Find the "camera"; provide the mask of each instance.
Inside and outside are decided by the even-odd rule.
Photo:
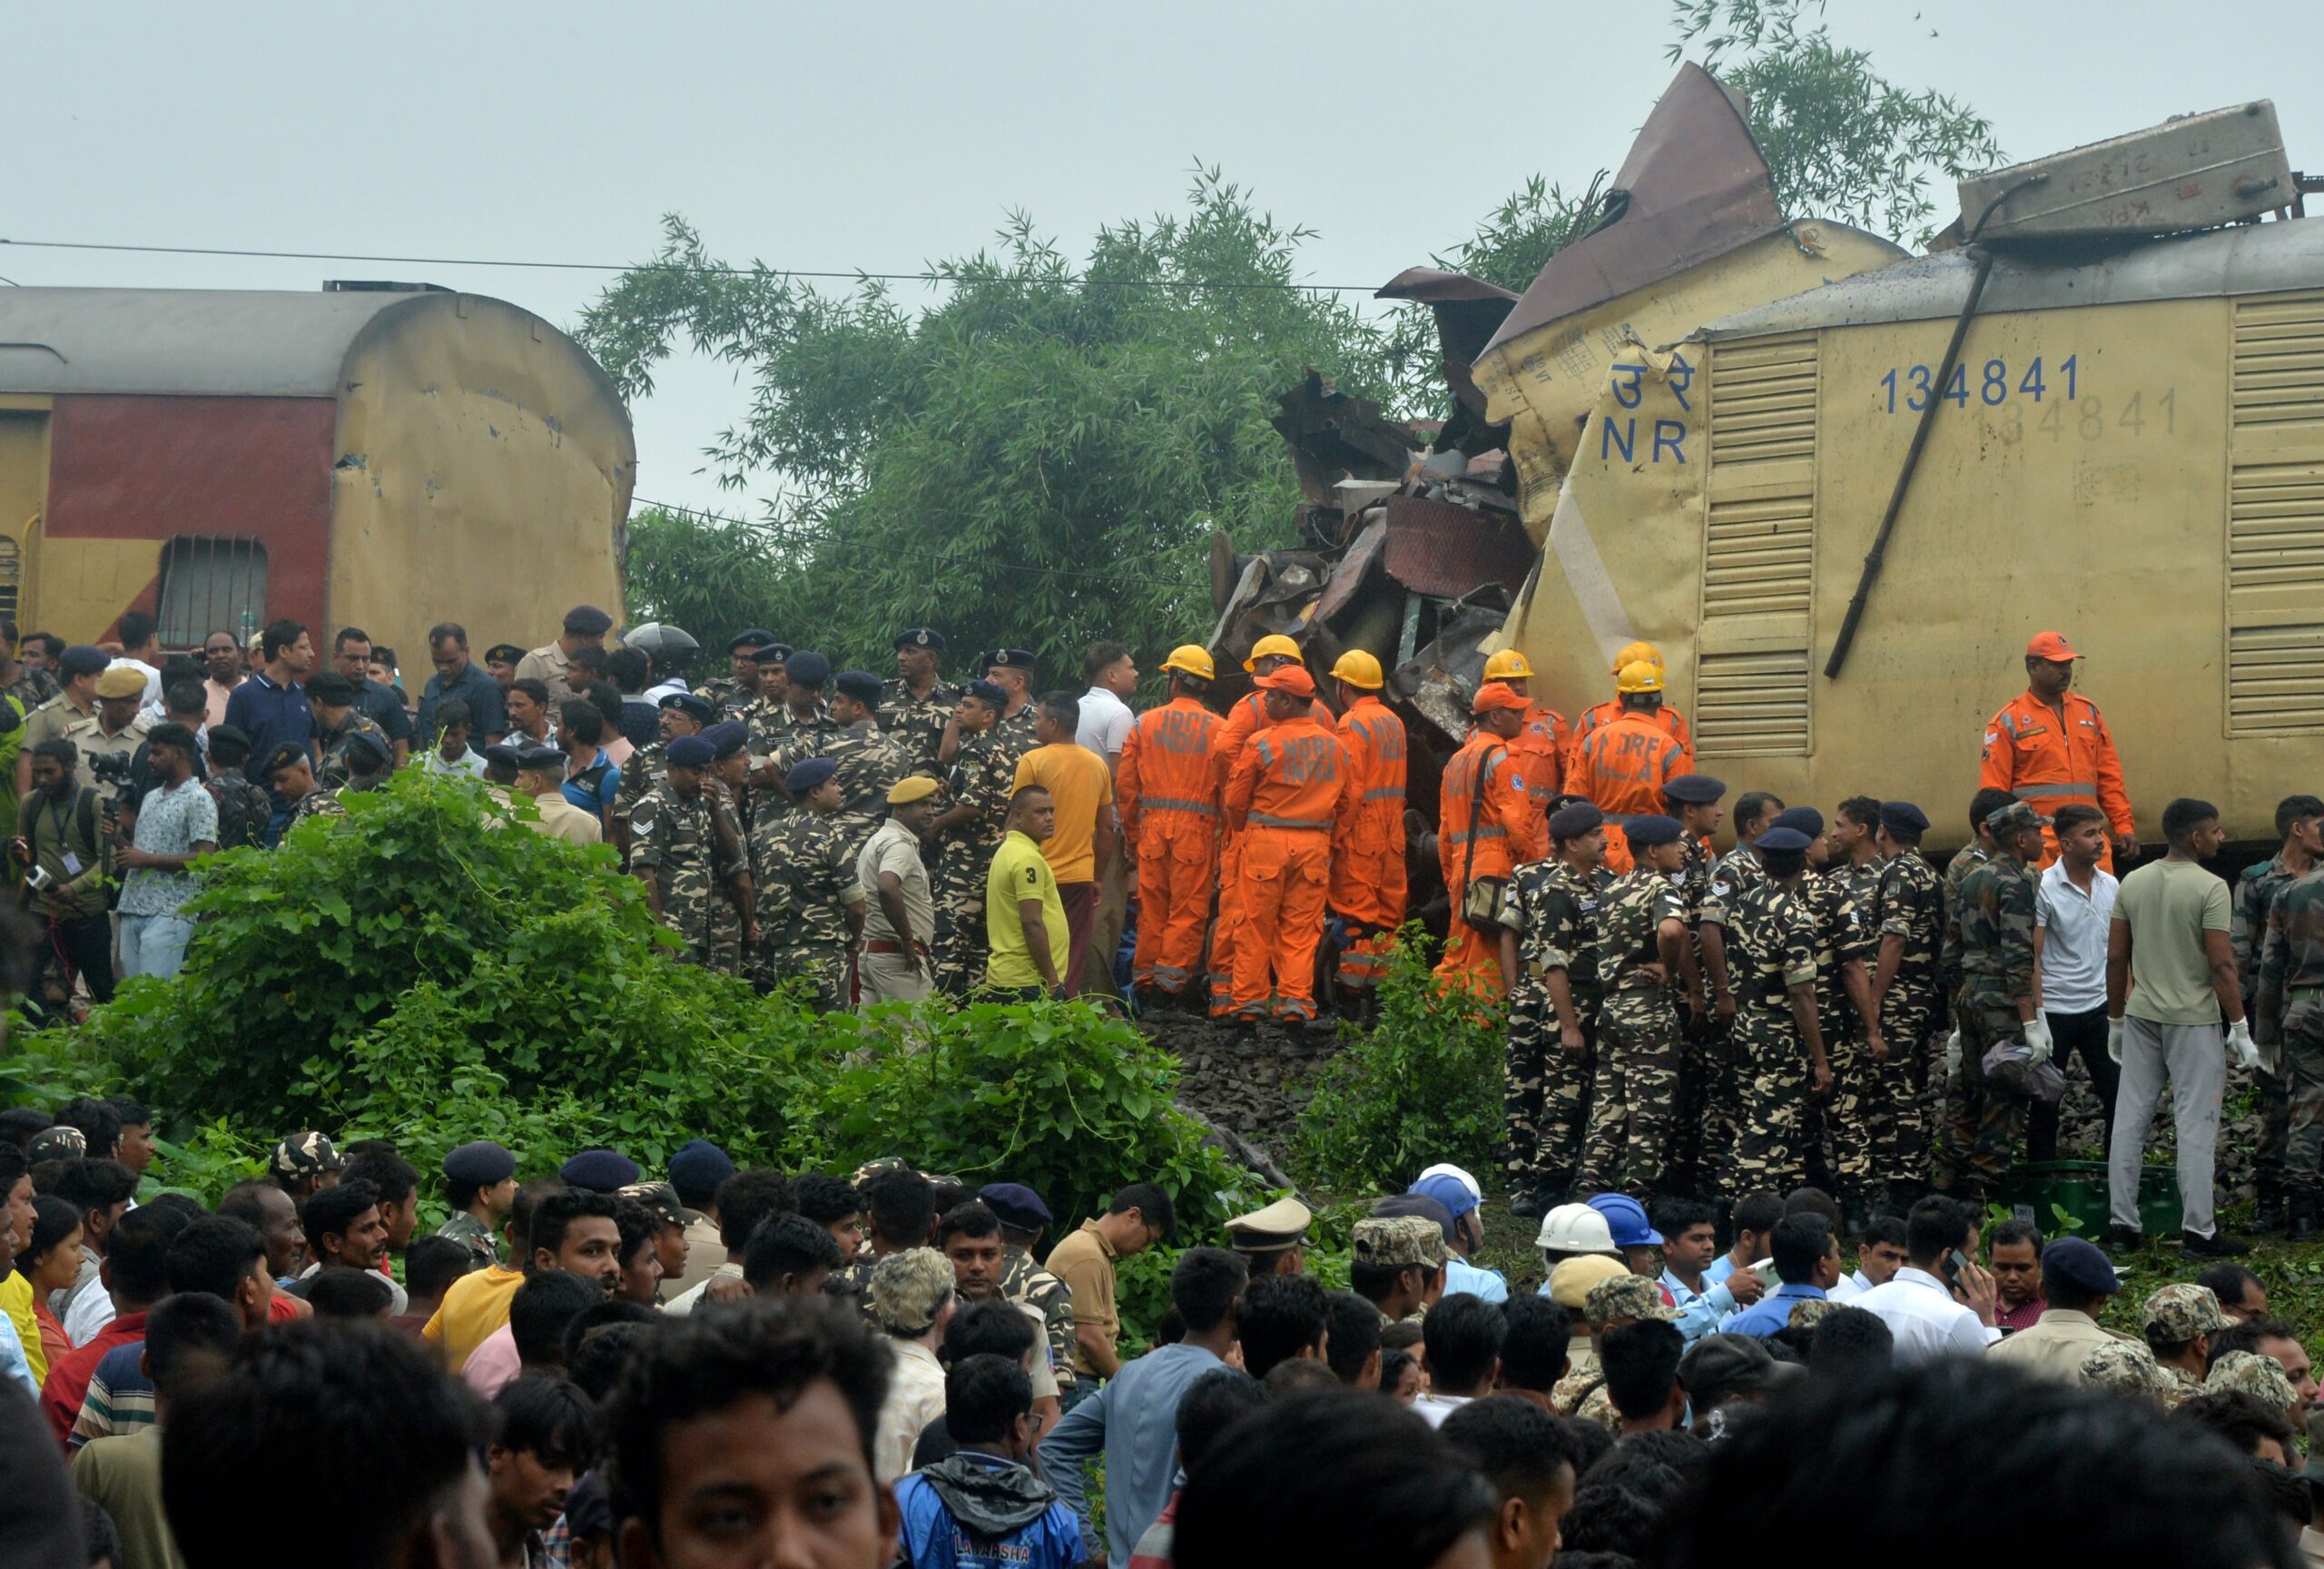
[[[94,777],[102,784],[125,788],[132,777],[133,754],[90,751],[84,754]]]

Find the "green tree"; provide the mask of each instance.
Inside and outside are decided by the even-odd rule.
[[[761,620],[845,662],[883,660],[895,630],[920,622],[942,627],[959,648],[1029,645],[1066,681],[1088,639],[1118,636],[1148,655],[1206,633],[1211,615],[1201,553],[1213,529],[1226,528],[1244,548],[1290,542],[1296,483],[1269,422],[1276,396],[1311,367],[1370,397],[1388,390],[1387,356],[1377,327],[1333,294],[1296,288],[1299,252],[1313,232],[1276,222],[1212,169],[1196,170],[1187,212],[1103,229],[1078,269],[1020,213],[992,250],[935,265],[945,299],[915,316],[871,280],[836,299],[762,267],[726,269],[681,218],[667,218],[662,252],[616,281],[585,315],[578,334],[629,395],[650,391],[654,367],[680,346],[750,367],[755,386],[748,415],[707,450],[724,483],[772,476],[786,487],[747,533],[711,541],[699,519],[642,518],[632,571],[642,603],[714,628]],[[763,574],[736,564],[744,552],[764,559]],[[714,575],[679,563],[719,563]]]

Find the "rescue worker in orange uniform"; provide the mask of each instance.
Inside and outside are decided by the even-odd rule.
[[[1239,865],[1239,834],[1229,826],[1223,838],[1218,872],[1217,915],[1211,943],[1209,1000],[1210,1017],[1224,1020],[1232,1011],[1234,956],[1242,924]],[[1213,745],[1213,777],[1222,794],[1249,739],[1266,725],[1263,690],[1255,690],[1234,703]],[[1304,656],[1297,644],[1286,635],[1269,635],[1257,639],[1243,667],[1256,676],[1263,676],[1291,665],[1304,667]],[[1311,716],[1328,729],[1334,719],[1322,703],[1312,704]]]
[[[1632,816],[1661,814],[1665,789],[1671,780],[1693,772],[1688,750],[1659,719],[1665,676],[1659,666],[1638,659],[1623,668],[1618,679],[1623,712],[1611,722],[1597,725],[1582,739],[1566,779],[1569,792],[1587,797],[1605,814],[1609,825],[1623,824]],[[1628,872],[1634,863],[1626,835],[1609,833],[1605,866],[1617,874]]]
[[[1119,752],[1115,786],[1118,815],[1137,866],[1139,916],[1132,982],[1138,990],[1175,1000],[1183,996],[1198,968],[1216,873],[1219,831],[1218,794],[1212,768],[1214,742],[1225,721],[1202,702],[1216,675],[1208,651],[1192,645],[1175,647],[1161,666],[1169,677],[1169,700],[1138,717]]]
[[[1462,917],[1463,899],[1470,878],[1507,880],[1519,864],[1541,859],[1546,852],[1545,827],[1532,803],[1522,761],[1509,746],[1521,730],[1529,701],[1499,681],[1482,685],[1472,704],[1477,727],[1444,768],[1440,787],[1439,865],[1452,903],[1447,948],[1435,971],[1440,981],[1498,999],[1506,993],[1500,964],[1500,929],[1481,930]]]
[[[1353,808],[1337,821],[1332,847],[1329,908],[1346,928],[1335,970],[1338,986],[1360,997],[1368,997],[1376,987],[1405,913],[1407,891],[1403,817],[1405,797],[1407,737],[1403,721],[1379,699],[1385,680],[1378,658],[1361,649],[1344,653],[1332,667],[1342,711],[1335,732],[1349,753],[1356,784]]]
[[[1565,770],[1570,779],[1582,742],[1591,731],[1621,718],[1626,711],[1619,687],[1620,676],[1626,666],[1641,660],[1652,666],[1659,676],[1668,676],[1664,661],[1658,648],[1650,643],[1637,641],[1627,645],[1614,656],[1610,671],[1619,684],[1616,698],[1595,705],[1582,713],[1571,727],[1566,744]],[[1680,746],[1691,753],[1691,736],[1687,722],[1678,711],[1665,704],[1655,709],[1655,720]]]
[[[2102,862],[2111,871],[2116,859],[2127,865],[2139,853],[2134,819],[2114,742],[2094,703],[2070,690],[2079,656],[2058,632],[2043,630],[2029,640],[2025,654],[2028,690],[1995,714],[1984,729],[1980,786],[2007,791],[2047,817],[2065,804],[2095,806],[2108,821],[2112,853]],[[2043,868],[2059,855],[2054,834],[2044,829]]]
[[[1502,649],[1487,657],[1482,679],[1501,682],[1530,701],[1520,733],[1510,744],[1510,751],[1522,761],[1530,795],[1545,825],[1550,802],[1561,792],[1570,731],[1562,715],[1531,699],[1530,682],[1534,673],[1522,654],[1513,649]]]
[[[1231,998],[1236,1025],[1252,1027],[1269,1013],[1269,981],[1273,980],[1273,1017],[1279,1025],[1304,1026],[1315,1021],[1315,969],[1326,912],[1334,830],[1358,804],[1357,777],[1345,745],[1314,715],[1315,686],[1304,666],[1291,664],[1258,678],[1268,726],[1250,738],[1230,776],[1222,803],[1227,824],[1241,838],[1239,881],[1243,927],[1236,939]]]

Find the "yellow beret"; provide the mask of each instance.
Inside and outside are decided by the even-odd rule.
[[[889,791],[887,800],[890,805],[909,804],[924,799],[937,793],[940,787],[934,779],[922,775],[910,775],[897,782]]]
[[[96,696],[102,698],[118,698],[143,696],[146,688],[145,677],[124,666],[114,666],[107,669],[99,676],[96,685]]]

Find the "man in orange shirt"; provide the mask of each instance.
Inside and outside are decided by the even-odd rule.
[[[1561,792],[1569,742],[1568,727],[1562,715],[1531,700],[1529,683],[1534,674],[1523,655],[1513,649],[1502,649],[1487,657],[1482,680],[1502,683],[1529,702],[1519,735],[1508,744],[1512,754],[1521,760],[1536,813],[1545,823],[1550,802]]]
[[[1361,1000],[1368,1000],[1376,987],[1405,913],[1407,889],[1403,818],[1405,798],[1407,737],[1403,721],[1379,699],[1385,680],[1379,661],[1366,651],[1350,650],[1333,667],[1342,710],[1335,732],[1349,753],[1356,782],[1351,807],[1337,822],[1332,849],[1329,907],[1348,927],[1335,968],[1338,986]]]
[[[1225,1019],[1232,1011],[1234,954],[1243,922],[1240,904],[1239,834],[1230,828],[1223,836],[1218,877],[1218,911],[1211,944],[1209,1004],[1211,1018]],[[1265,725],[1263,691],[1255,690],[1236,701],[1214,743],[1212,767],[1216,784],[1222,793],[1249,738]],[[1304,656],[1295,640],[1281,634],[1258,638],[1243,667],[1256,676],[1265,676],[1288,666],[1304,666]],[[1328,710],[1318,701],[1312,705],[1311,716],[1327,728],[1334,722]]]
[[[1571,728],[1566,744],[1566,773],[1571,775],[1581,744],[1590,733],[1617,720],[1627,712],[1619,689],[1619,679],[1623,669],[1631,663],[1642,661],[1651,666],[1659,676],[1667,677],[1666,666],[1656,646],[1640,640],[1625,646],[1613,658],[1610,672],[1618,680],[1618,695],[1614,699],[1595,705],[1581,715]],[[1683,715],[1665,703],[1654,710],[1654,720],[1683,748],[1691,753],[1690,731]]]
[[[1613,722],[1595,727],[1582,739],[1566,776],[1569,792],[1587,797],[1604,813],[1610,824],[1624,824],[1630,816],[1661,814],[1669,782],[1693,771],[1687,750],[1659,719],[1664,680],[1662,670],[1641,660],[1625,666],[1619,677],[1623,713]],[[1618,873],[1629,871],[1633,863],[1626,835],[1609,834],[1606,868]]]
[[[1500,928],[1482,931],[1462,919],[1462,900],[1470,879],[1509,879],[1516,865],[1541,859],[1545,853],[1542,823],[1532,806],[1521,761],[1511,755],[1509,744],[1519,735],[1529,703],[1502,682],[1482,685],[1472,705],[1477,725],[1469,740],[1445,766],[1441,784],[1440,866],[1451,902],[1450,935],[1436,972],[1440,980],[1499,999],[1506,988],[1499,962]]]
[[[1258,679],[1268,725],[1244,747],[1221,801],[1228,824],[1242,836],[1241,903],[1245,923],[1236,952],[1231,998],[1237,1027],[1250,1028],[1267,1013],[1270,971],[1275,998],[1273,1015],[1278,1024],[1303,1025],[1315,1021],[1314,970],[1326,909],[1334,828],[1356,803],[1356,778],[1346,746],[1314,715],[1315,683],[1302,665],[1289,665]]]
[[[1174,1000],[1183,997],[1198,964],[1216,872],[1219,831],[1218,790],[1212,770],[1214,744],[1225,722],[1201,701],[1216,674],[1208,651],[1192,645],[1175,647],[1161,667],[1169,676],[1169,701],[1138,717],[1121,747],[1115,784],[1122,832],[1137,866],[1139,916],[1132,980],[1137,989]]]
[[[1019,760],[1012,784],[1016,791],[1035,784],[1049,791],[1056,810],[1056,828],[1040,847],[1055,878],[1068,921],[1069,954],[1064,978],[1067,995],[1079,995],[1097,906],[1098,882],[1114,856],[1118,832],[1111,771],[1104,759],[1076,743],[1079,700],[1070,692],[1054,691],[1039,698],[1034,720],[1035,746]]]
[[[2139,852],[2133,813],[2124,786],[2119,756],[2107,726],[2093,703],[2070,690],[2079,656],[2058,632],[2044,630],[2029,640],[2024,658],[2029,689],[1994,715],[1984,729],[1980,786],[2007,791],[2047,817],[2065,804],[2091,805],[2103,813],[2112,834],[2112,854],[2101,859],[2105,869],[2136,861]],[[2059,855],[2054,834],[2045,828],[2043,868]]]

